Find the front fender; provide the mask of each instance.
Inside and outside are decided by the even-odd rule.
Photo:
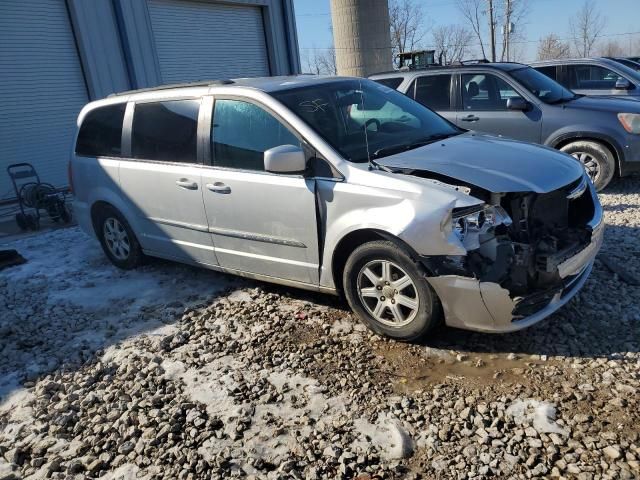
[[[325,227],[321,277],[321,286],[334,287],[332,267],[333,256],[338,245],[347,235],[360,230],[374,230],[402,240],[419,255],[463,255],[467,252],[454,234],[445,232],[445,225],[455,207],[478,205],[480,200],[451,189],[436,187],[425,179],[423,188],[417,194],[404,191],[387,190],[346,183],[333,183],[319,182],[318,191],[322,223]]]
[[[600,140],[612,146],[619,162],[624,161],[624,151],[618,138],[619,133],[612,129],[603,129],[599,131],[593,131],[591,127],[584,125],[578,125],[576,126],[566,126],[554,132],[545,140],[544,145],[554,148],[569,140],[573,140],[577,141],[587,139]]]

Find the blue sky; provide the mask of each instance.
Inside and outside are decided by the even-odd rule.
[[[569,38],[569,20],[582,5],[585,0],[530,0],[531,8],[524,30],[527,40],[536,40],[549,33],[554,33],[563,38]],[[330,6],[329,0],[294,0],[299,43],[302,58],[312,48],[326,48],[332,44]],[[640,0],[595,0],[598,8],[607,19],[604,34],[614,34],[626,32],[640,32]],[[427,15],[435,25],[444,24],[465,23],[457,11],[455,0],[413,0],[422,4]],[[535,59],[537,43],[526,43],[526,61]],[[621,42],[629,42],[629,36],[614,36]],[[426,44],[431,43],[430,35],[426,36]],[[633,39],[640,39],[640,34],[636,34]]]

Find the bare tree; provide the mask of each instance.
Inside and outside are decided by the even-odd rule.
[[[561,40],[556,34],[549,34],[541,39],[538,47],[537,56],[538,60],[548,60],[565,58],[569,58],[571,55],[571,47],[569,43]]]
[[[426,20],[422,6],[412,0],[391,0],[389,3],[389,13],[391,36],[392,52],[395,59],[397,53],[411,51],[419,47],[431,26]]]
[[[310,73],[318,75],[337,75],[337,68],[335,50],[333,46],[325,49],[315,49],[307,50],[303,57],[306,73]]]
[[[583,5],[576,15],[570,22],[570,29],[576,51],[579,56],[584,57],[590,56],[598,39],[605,27],[606,23],[606,19],[596,8],[594,0],[585,0]]]
[[[457,8],[477,38],[481,55],[486,59],[488,54],[492,61],[500,60],[505,61],[513,60],[518,57],[523,49],[517,46],[524,40],[524,26],[527,17],[530,12],[530,0],[457,0]],[[502,39],[500,43],[496,40],[502,30]],[[515,29],[509,27],[513,24]]]
[[[618,40],[614,39],[610,39],[603,43],[598,47],[599,55],[603,56],[616,57],[626,56],[627,54],[626,49],[622,46]]]
[[[458,25],[446,25],[435,28],[432,34],[433,44],[436,49],[442,56],[443,64],[461,61],[464,59],[468,52],[474,36],[472,32],[464,26]]]
[[[482,57],[486,59],[486,55],[484,39],[484,24],[483,17],[486,13],[484,9],[485,5],[485,0],[457,0],[457,5],[458,9],[467,22],[478,40]]]

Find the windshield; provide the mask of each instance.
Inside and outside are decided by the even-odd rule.
[[[369,80],[362,79],[331,82],[273,93],[273,95],[301,118],[346,159],[353,162],[365,162],[424,145],[430,142],[458,134],[462,131],[434,112],[394,90]]]
[[[520,69],[509,72],[512,77],[519,81],[522,85],[539,99],[545,103],[550,104],[559,103],[577,98],[576,94],[561,85],[552,79],[534,69],[529,67]]]

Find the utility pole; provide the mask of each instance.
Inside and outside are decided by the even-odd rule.
[[[495,42],[496,38],[495,29],[496,25],[494,19],[494,11],[493,0],[488,0],[489,6],[489,26],[490,30],[491,52],[491,61],[496,63],[496,46]]]
[[[506,7],[505,20],[506,20],[504,28],[505,41],[506,53],[506,61],[509,62],[510,60],[510,36],[512,28],[511,25],[511,0],[506,0]]]
[[[373,73],[392,69],[392,62],[388,0],[331,0],[331,7],[333,34],[336,53],[337,73],[342,75],[365,77]]]

